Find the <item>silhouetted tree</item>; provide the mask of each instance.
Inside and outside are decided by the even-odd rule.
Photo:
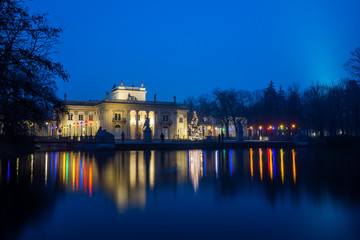
[[[275,89],[274,86],[274,82],[272,81],[271,80],[268,86],[265,90],[264,92],[263,103],[263,111],[262,109],[263,116],[263,120],[262,122],[266,125],[273,124],[277,122],[278,108],[278,94]]]
[[[319,83],[314,83],[310,88],[305,91],[303,97],[304,107],[305,111],[304,112],[306,123],[307,128],[310,128],[320,132],[320,136],[324,136],[325,125],[326,117],[326,104],[325,97],[327,88]]]
[[[214,96],[214,100],[213,109],[214,115],[222,120],[225,126],[226,138],[229,138],[229,126],[231,122],[235,125],[234,126],[237,134],[239,130],[239,126],[236,124],[236,120],[243,122],[247,115],[247,106],[251,100],[251,96],[249,92],[244,90],[237,91],[233,89],[225,90],[215,89],[213,92]]]
[[[359,81],[360,81],[360,47],[358,48],[357,48],[351,52],[350,51],[351,57],[344,65],[345,70],[349,72],[352,78],[352,80]]]
[[[347,80],[345,88],[344,99],[344,107],[345,115],[344,113],[345,120],[344,118],[345,126],[345,131],[348,135],[352,135],[359,136],[359,132],[360,108],[360,87],[357,81],[353,80]]]
[[[286,108],[285,119],[285,123],[289,126],[295,123],[298,127],[299,126],[303,125],[303,116],[304,118],[303,109],[303,104],[301,100],[301,96],[299,84],[293,83],[294,84],[290,85],[287,91]]]
[[[52,116],[54,110],[64,110],[62,102],[55,94],[55,84],[54,79],[58,77],[68,81],[68,75],[60,63],[53,61],[50,56],[55,51],[55,47],[59,42],[59,37],[63,30],[62,28],[56,28],[49,25],[45,14],[30,14],[28,9],[21,0],[2,0],[0,3],[0,10],[1,14],[0,21],[0,121],[4,124],[3,128],[5,135],[13,135],[27,132],[27,122],[40,122],[47,119]]]

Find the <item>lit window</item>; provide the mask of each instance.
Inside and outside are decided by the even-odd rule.
[[[140,121],[140,115],[138,113],[137,117],[137,121]]]
[[[83,121],[83,115],[79,115],[79,117],[78,115],[79,121]]]
[[[92,121],[93,119],[93,115],[89,115],[89,121]]]
[[[179,118],[179,123],[183,123],[183,118]]]
[[[73,120],[73,114],[69,114],[68,116],[68,120]]]

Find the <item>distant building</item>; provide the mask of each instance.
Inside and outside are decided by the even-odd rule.
[[[143,139],[143,128],[146,117],[150,117],[150,127],[152,130],[152,135],[153,139],[159,139],[162,133],[165,139],[187,139],[187,110],[185,106],[175,102],[162,102],[156,101],[156,96],[154,96],[154,101],[146,101],[146,90],[141,83],[141,87],[128,87],[124,86],[122,81],[120,86],[114,85],[110,93],[106,92],[106,98],[100,101],[74,101],[64,100],[68,110],[68,114],[61,115],[57,124],[51,124],[51,131],[47,130],[48,135],[67,137],[94,136],[100,127],[115,135],[115,139],[121,139],[123,135],[125,139]]]

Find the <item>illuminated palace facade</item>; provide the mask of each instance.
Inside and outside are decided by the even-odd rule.
[[[123,136],[126,140],[134,139],[132,140],[143,139],[143,129],[146,117],[150,118],[150,127],[152,131],[152,139],[159,139],[162,133],[165,139],[187,139],[187,111],[184,105],[177,104],[174,98],[174,102],[162,102],[156,101],[156,95],[153,101],[146,101],[146,90],[141,82],[141,87],[128,87],[124,86],[122,81],[120,86],[114,85],[110,93],[106,92],[106,98],[100,101],[69,101],[65,99],[65,103],[68,109],[68,113],[60,116],[60,122],[52,126],[52,130],[51,134],[64,137],[79,137],[94,136],[100,127],[113,134],[116,139],[122,139]]]

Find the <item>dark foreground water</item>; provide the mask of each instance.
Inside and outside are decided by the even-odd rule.
[[[158,151],[98,152],[94,153],[82,152],[41,152],[26,156],[12,159],[0,158],[0,205],[1,215],[0,238],[33,239],[154,239],[350,239],[360,239],[360,152],[355,150],[313,149],[242,149],[211,151],[192,150],[188,151]]]

